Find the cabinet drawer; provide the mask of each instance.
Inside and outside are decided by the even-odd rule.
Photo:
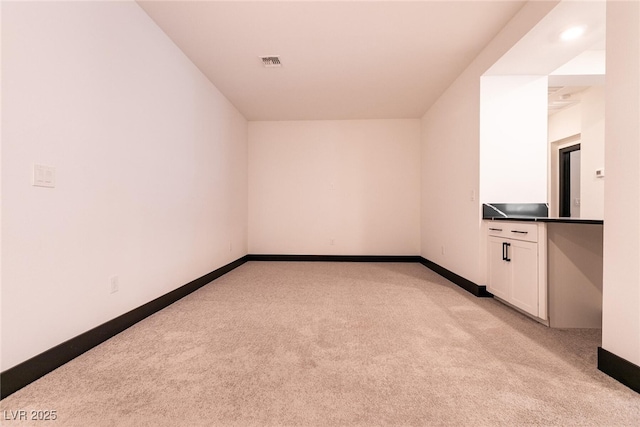
[[[533,242],[538,242],[538,225],[535,223],[506,221],[491,221],[488,225],[488,235],[493,236],[519,240]]]

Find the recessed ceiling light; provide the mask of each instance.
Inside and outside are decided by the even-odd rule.
[[[567,41],[574,40],[580,37],[585,33],[586,27],[584,26],[576,26],[569,28],[561,33],[560,35],[560,39],[564,41]]]

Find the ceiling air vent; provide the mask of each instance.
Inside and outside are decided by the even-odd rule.
[[[281,67],[282,65],[279,56],[261,56],[260,58],[264,67],[267,68]]]

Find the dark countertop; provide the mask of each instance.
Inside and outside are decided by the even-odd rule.
[[[518,221],[533,222],[556,223],[585,224],[590,224],[603,225],[603,220],[591,219],[574,218],[562,217],[542,217],[520,216],[511,216],[506,218],[502,217],[498,218],[483,218],[483,220],[492,221]]]

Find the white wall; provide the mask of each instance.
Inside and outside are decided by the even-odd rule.
[[[602,347],[607,350],[635,364],[640,365],[640,64],[640,2],[608,1],[607,6],[607,54],[606,117],[604,235],[603,330]]]
[[[480,77],[531,28],[555,6],[557,2],[528,2],[518,13],[444,93],[422,118],[422,171],[421,248],[422,256],[478,284],[485,284],[485,261],[481,227],[481,212],[478,195],[480,184],[479,159],[480,125]]]
[[[548,178],[548,194],[549,216],[554,217],[559,216],[559,149],[564,148],[580,143],[581,121],[582,110],[580,104],[575,105],[557,112],[549,117],[548,123],[549,141]]]
[[[249,252],[259,254],[417,255],[420,250],[419,228],[420,190],[420,120],[403,120],[249,122]]]
[[[594,86],[583,93],[581,99],[581,176],[580,180],[581,184],[581,218],[604,219],[604,187],[606,178],[597,178],[595,173],[596,169],[604,168],[605,140],[605,86]]]
[[[580,104],[576,104],[564,109],[550,116],[548,120],[548,140],[551,142],[557,141],[579,134],[581,131],[582,112]]]
[[[547,76],[483,76],[481,80],[480,111],[480,200],[484,203],[547,203],[547,158],[548,154],[547,135],[547,114],[548,92]]]
[[[3,150],[2,119],[3,115],[2,110],[3,103],[1,98],[0,100],[0,310],[2,307],[2,270],[3,272],[2,263],[2,245],[3,247],[2,226],[3,222],[2,217],[2,203],[3,197],[2,190],[3,186],[2,177],[2,154]],[[0,2],[0,98],[2,97],[2,72],[3,68],[2,61],[3,56],[2,51],[2,19],[3,2]],[[2,356],[3,352],[2,339],[2,316],[0,312],[0,373],[2,370]]]
[[[550,184],[556,188],[550,188],[550,214],[557,215],[558,196],[557,183],[558,165],[557,161],[558,149],[578,143],[581,143],[581,218],[604,219],[604,183],[606,178],[596,178],[595,171],[604,167],[605,135],[605,86],[593,86],[580,94],[580,103],[572,107],[550,116],[549,121],[550,163],[555,170],[555,177],[550,173]],[[580,139],[564,144],[562,140],[580,133]]]
[[[242,256],[247,253],[247,168],[246,121],[134,2],[2,2],[2,371],[62,342],[145,303]],[[54,189],[30,186],[33,163],[56,166],[57,184]],[[121,291],[110,295],[109,277],[119,275]]]

